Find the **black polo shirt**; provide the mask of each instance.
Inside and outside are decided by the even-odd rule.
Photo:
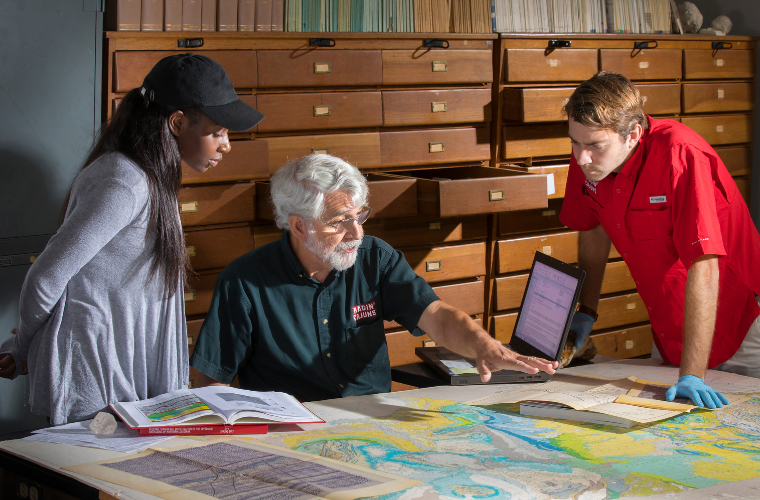
[[[219,382],[230,383],[237,373],[242,389],[286,392],[303,401],[388,392],[391,386],[390,367],[382,320],[395,320],[417,336],[425,333],[416,327],[420,317],[429,304],[439,299],[428,284],[412,270],[401,253],[377,238],[366,236],[357,251],[356,264],[346,271],[332,271],[323,283],[309,277],[293,252],[289,240],[289,231],[285,231],[281,239],[248,253],[229,264],[219,276],[209,311],[205,319],[190,362],[191,366]]]

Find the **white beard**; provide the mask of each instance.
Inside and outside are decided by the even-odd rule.
[[[334,248],[330,249],[315,236],[314,232],[309,230],[304,241],[306,248],[315,254],[324,262],[330,265],[332,269],[339,271],[344,271],[350,268],[355,264],[357,256],[357,251],[349,253],[344,253],[347,249],[356,248],[361,244],[362,239],[337,244]]]

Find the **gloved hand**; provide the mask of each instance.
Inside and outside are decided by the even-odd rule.
[[[684,375],[679,378],[677,383],[669,388],[666,392],[666,401],[672,401],[677,397],[683,397],[691,399],[695,405],[704,407],[705,406],[712,409],[722,407],[730,402],[719,392],[706,385],[702,379],[692,375]]]
[[[575,347],[579,349],[591,331],[595,320],[590,316],[584,313],[576,312],[573,317],[570,328],[570,331],[575,332]]]

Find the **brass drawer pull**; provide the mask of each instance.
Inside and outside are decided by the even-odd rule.
[[[179,202],[179,214],[186,213],[193,213],[198,212],[199,204],[197,201],[192,201],[188,202]]]
[[[192,336],[188,336],[188,346],[193,346],[195,343],[195,338]]]
[[[632,303],[628,303],[626,306],[627,309],[630,310],[635,309],[636,307],[636,303],[634,302]]]
[[[197,255],[195,246],[191,245],[186,247],[186,250],[188,257],[194,257]]]
[[[717,125],[716,128],[716,132],[721,133],[724,131],[724,126],[722,125]]]
[[[649,66],[649,62],[647,61],[643,61],[639,62],[639,68],[642,69],[647,69]]]
[[[724,59],[720,58],[714,61],[715,66],[719,67],[723,67],[724,65]]]
[[[311,154],[329,154],[329,148],[312,148],[311,152],[313,153]]]
[[[432,112],[434,113],[443,112],[447,112],[447,102],[432,102],[431,104]]]
[[[196,294],[194,290],[189,290],[191,291],[186,291],[184,294],[184,302],[192,302],[196,300]]]
[[[550,246],[543,246],[542,251],[545,255],[547,255],[551,256],[552,252],[552,247]]]
[[[438,271],[442,270],[442,267],[441,260],[436,260],[432,261],[426,261],[426,270],[427,272]]]
[[[331,106],[329,105],[316,105],[314,106],[313,107],[313,114],[315,117],[324,116],[330,116],[331,114]]]
[[[718,100],[722,100],[725,98],[725,94],[724,89],[720,88],[718,89],[717,90],[717,98]]]
[[[331,63],[329,62],[315,62],[313,66],[313,70],[315,74],[320,74],[331,73]]]
[[[433,61],[432,64],[432,71],[435,72],[447,72],[447,61]]]
[[[444,143],[442,142],[431,143],[433,142],[429,143],[429,152],[432,153],[440,153],[444,152]]]
[[[441,222],[430,222],[428,226],[428,229],[431,230],[440,230],[441,228]]]
[[[490,190],[489,193],[489,201],[503,201],[504,199],[504,191],[502,190]]]

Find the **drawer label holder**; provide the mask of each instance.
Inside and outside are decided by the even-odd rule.
[[[433,142],[429,143],[429,152],[432,153],[440,153],[444,152],[444,143],[442,142]]]
[[[197,254],[196,250],[196,246],[192,245],[186,247],[186,252],[189,258],[190,257],[195,257]]]
[[[435,72],[447,72],[447,61],[432,61],[432,71]]]
[[[447,102],[432,102],[431,104],[432,112],[434,113],[443,112],[447,112]]]
[[[441,260],[435,260],[431,261],[426,261],[426,270],[427,272],[438,271],[442,270],[442,265]]]
[[[329,148],[312,148],[311,151],[312,154],[329,154]]]
[[[502,201],[505,199],[504,194],[504,190],[490,190],[489,193],[489,201]]]
[[[193,213],[198,212],[198,205],[199,205],[197,201],[192,201],[188,202],[179,202],[179,213]]]
[[[313,108],[313,114],[315,117],[326,116],[330,116],[331,114],[331,106],[329,105],[314,105]]]
[[[329,62],[315,62],[313,66],[313,70],[315,74],[320,74],[331,73],[331,63]]]
[[[191,291],[186,291],[184,294],[184,302],[192,302],[196,300],[196,295],[195,290],[189,290]]]

